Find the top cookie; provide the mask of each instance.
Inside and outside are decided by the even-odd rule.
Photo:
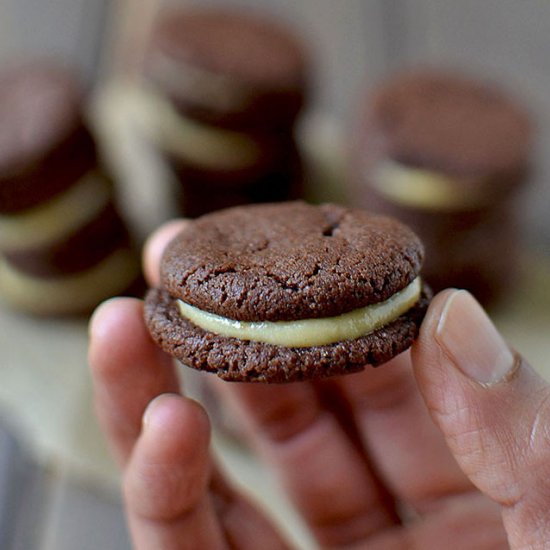
[[[196,119],[228,127],[264,129],[291,124],[302,107],[306,84],[306,58],[301,44],[291,31],[273,21],[239,11],[194,8],[190,9],[168,10],[160,16],[154,27],[145,64],[145,73],[151,82],[175,102],[180,110]]]
[[[203,310],[236,320],[247,321],[272,321],[327,317],[386,300],[405,287],[418,275],[423,257],[423,247],[412,231],[395,220],[335,205],[312,206],[302,202],[285,203],[232,208],[205,216],[197,220],[169,245],[164,255],[161,268],[162,286],[173,296]]]
[[[433,70],[406,73],[397,77],[382,87],[377,94],[368,111],[364,137],[370,148],[377,148],[377,155],[406,165],[434,170],[461,177],[491,177],[497,175],[507,175],[523,170],[528,159],[531,142],[531,126],[529,116],[520,107],[497,88],[458,76]]]

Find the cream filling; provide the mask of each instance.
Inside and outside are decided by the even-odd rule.
[[[216,170],[236,170],[252,166],[258,162],[262,153],[260,147],[256,141],[245,134],[201,124],[183,116],[173,107],[170,101],[155,91],[142,89],[134,93],[132,99],[134,103],[132,111],[135,118],[144,130],[159,147],[168,153],[191,164]]]
[[[55,278],[43,278],[31,276],[12,267],[7,261],[0,259],[0,294],[5,301],[11,304],[15,308],[37,314],[60,314],[84,311],[92,308],[103,300],[125,290],[137,276],[139,267],[135,254],[130,249],[119,249],[99,263],[88,270]]]
[[[408,167],[392,161],[385,161],[376,167],[369,181],[378,192],[395,202],[418,208],[452,210],[473,208],[483,203],[487,198],[487,192],[483,185],[469,186],[465,188],[464,184],[459,180],[440,173],[418,168]]]
[[[345,340],[355,339],[370,333],[393,321],[410,309],[419,299],[422,287],[421,280],[418,276],[414,281],[386,301],[354,310],[335,317],[286,321],[247,322],[234,320],[204,311],[179,300],[177,302],[181,315],[200,328],[218,335],[288,347],[305,347],[326,345]]]
[[[158,82],[161,87],[177,96],[182,96],[196,104],[217,111],[227,111],[241,109],[249,100],[249,95],[243,86],[230,77],[198,67],[180,60],[176,60],[158,51],[151,65],[150,71],[153,81]]]
[[[97,216],[111,198],[111,185],[106,179],[96,172],[90,172],[66,191],[45,203],[19,213],[6,215],[0,215],[0,249],[9,250],[32,248],[42,246],[54,242],[75,231]]]

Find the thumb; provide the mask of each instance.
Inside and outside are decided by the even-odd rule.
[[[417,341],[412,350],[413,366],[419,386],[433,419],[442,431],[452,452],[464,472],[479,489],[502,506],[504,522],[512,548],[543,548],[550,539],[550,397],[550,386],[518,355],[510,349],[475,299],[467,291],[447,290],[435,297],[431,304]]]

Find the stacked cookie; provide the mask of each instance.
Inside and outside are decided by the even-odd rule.
[[[301,175],[300,157],[294,138],[294,125],[306,99],[306,60],[301,44],[292,34],[270,21],[237,12],[196,9],[164,12],[159,18],[152,32],[150,44],[144,65],[144,88],[150,115],[148,121],[154,140],[173,169],[180,187],[183,214],[192,217],[224,207],[245,203],[283,200],[300,195]]]
[[[522,108],[500,90],[468,78],[434,70],[425,70],[401,74],[381,87],[368,104],[357,138],[353,155],[352,196],[356,203],[400,218],[418,233],[427,248],[424,276],[435,290],[451,286],[470,289],[484,303],[489,304],[500,297],[514,279],[518,250],[517,192],[523,188],[529,168],[532,132],[529,118]]]
[[[60,68],[39,63],[31,63],[4,71],[0,76],[0,293],[2,299],[17,309],[36,314],[69,314],[87,312],[105,298],[125,291],[137,280],[139,265],[127,229],[114,204],[112,183],[99,166],[95,143],[83,119],[83,98],[78,85],[71,74]]]

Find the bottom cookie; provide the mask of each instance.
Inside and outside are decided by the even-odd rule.
[[[189,367],[214,373],[224,380],[246,382],[281,383],[322,378],[356,372],[364,369],[367,365],[378,366],[410,347],[417,335],[431,296],[430,288],[424,287],[421,297],[415,306],[394,321],[383,327],[357,339],[340,341],[334,344],[310,347],[285,347],[221,336],[204,330],[187,321],[181,316],[176,301],[165,291],[153,289],[148,292],[145,302],[145,319],[153,338],[160,347]]]

